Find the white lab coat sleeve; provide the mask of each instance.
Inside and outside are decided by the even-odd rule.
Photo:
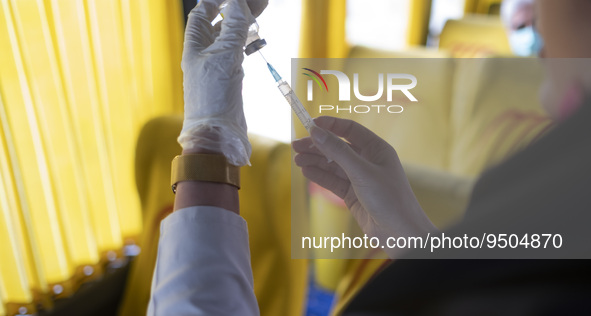
[[[221,208],[206,206],[196,206],[175,211],[162,221],[156,265],[153,275],[151,293],[148,309],[148,316],[173,315],[177,316],[188,315],[242,315],[247,316],[260,314],[254,291],[246,221],[239,215]]]

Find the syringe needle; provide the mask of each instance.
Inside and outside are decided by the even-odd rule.
[[[262,53],[261,50],[258,50],[259,53],[264,60],[266,64],[267,63],[268,63],[266,59]]]

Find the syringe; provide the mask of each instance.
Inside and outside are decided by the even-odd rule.
[[[279,89],[288,102],[298,118],[307,130],[309,134],[311,128],[314,124],[313,120],[296,95],[292,89],[286,81],[284,81],[274,68],[268,63],[264,57],[261,52],[261,55],[267,64],[269,70],[278,84]]]

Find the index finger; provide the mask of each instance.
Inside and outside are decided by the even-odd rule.
[[[189,14],[185,31],[185,36],[184,45],[186,50],[190,47],[194,48],[197,52],[201,51],[214,42],[212,21],[217,17],[220,11],[219,7],[224,0],[201,0],[191,11]]]
[[[320,127],[333,133],[338,136],[343,138],[355,147],[361,149],[365,147],[371,142],[381,138],[363,125],[352,120],[339,118],[330,116],[321,116],[314,119],[314,122]]]

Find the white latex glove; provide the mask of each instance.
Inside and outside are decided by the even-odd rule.
[[[379,238],[381,245],[386,245],[387,237],[426,237],[427,233],[437,231],[420,206],[410,186],[396,152],[388,143],[366,128],[354,121],[325,116],[314,119],[316,126],[311,129],[311,136],[293,142],[293,147],[297,154],[294,161],[302,168],[304,176],[342,198],[363,232],[369,236]],[[392,259],[399,253],[399,249],[384,249]],[[338,137],[346,139],[348,143]],[[330,164],[327,158],[331,159]]]
[[[247,135],[247,126],[243,111],[242,90],[243,69],[242,64],[244,58],[243,49],[247,36],[248,28],[255,21],[246,0],[229,0],[224,10],[224,20],[214,26],[210,23],[218,15],[220,4],[225,0],[201,0],[189,15],[185,33],[183,56],[181,64],[184,76],[184,97],[185,107],[183,127],[178,141],[184,150],[194,150],[219,152],[225,155],[229,163],[239,166],[249,164],[251,148]],[[267,0],[249,1],[253,8],[253,12],[260,14],[266,5]]]

